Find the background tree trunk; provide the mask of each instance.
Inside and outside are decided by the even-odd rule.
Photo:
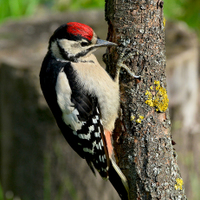
[[[60,14],[35,18],[31,20],[24,20],[17,22],[11,22],[5,25],[0,28],[0,129],[0,180],[5,196],[9,197],[14,196],[24,200],[90,200],[97,199],[110,200],[119,199],[118,195],[110,183],[103,180],[98,174],[94,176],[84,159],[81,159],[72,149],[65,140],[59,130],[42,94],[39,84],[39,72],[42,61],[47,51],[48,41],[54,30],[62,24],[72,21],[76,21],[90,25],[97,33],[101,38],[105,38],[106,28],[101,28],[106,26],[106,22],[98,19],[104,19],[103,12],[89,11],[91,12],[80,12]]]
[[[114,139],[117,156],[119,161],[119,165],[128,179],[130,190],[130,196],[131,200],[138,199],[186,199],[184,192],[184,187],[177,162],[177,156],[172,146],[171,131],[171,125],[168,108],[168,98],[166,92],[166,82],[165,69],[166,65],[165,50],[165,23],[163,17],[163,1],[158,0],[142,1],[106,0],[106,19],[109,25],[108,40],[115,42],[119,44],[118,50],[110,49],[111,55],[106,57],[109,62],[108,70],[111,74],[115,74],[115,65],[119,54],[126,48],[127,54],[132,53],[133,55],[128,59],[126,63],[135,74],[142,76],[141,80],[134,80],[124,73],[121,76],[121,115],[117,122]]]

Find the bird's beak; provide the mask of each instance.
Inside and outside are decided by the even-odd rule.
[[[104,47],[113,46],[117,46],[117,44],[115,43],[100,39],[97,39],[96,45],[94,46],[99,47]]]

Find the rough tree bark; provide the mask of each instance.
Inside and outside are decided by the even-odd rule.
[[[163,6],[164,2],[159,0],[106,0],[106,17],[109,27],[109,34],[107,39],[118,44],[119,48],[110,48],[110,54],[106,54],[107,65],[107,69],[112,76],[115,72],[115,65],[120,53],[125,49],[126,54],[132,54],[125,63],[129,66],[132,71],[141,76],[141,80],[134,80],[123,71],[121,75],[121,83],[120,87],[121,95],[121,109],[120,116],[116,123],[116,127],[114,137],[115,147],[119,165],[128,179],[130,190],[130,199],[186,199],[183,182],[177,162],[177,155],[172,145],[171,132],[171,125],[168,107],[168,99],[166,91],[166,80],[165,69],[166,65],[165,50],[165,23],[163,17]]]

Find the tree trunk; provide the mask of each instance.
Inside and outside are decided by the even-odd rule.
[[[137,75],[141,75],[141,80],[133,79],[122,70],[120,82],[121,100],[121,107],[120,116],[116,123],[116,127],[113,140],[115,144],[116,156],[118,159],[118,164],[124,173],[128,180],[130,191],[130,199],[186,199],[183,182],[177,163],[177,155],[172,146],[171,131],[171,125],[168,107],[168,99],[166,91],[166,80],[165,69],[166,65],[165,50],[165,23],[163,17],[163,1],[158,0],[142,1],[106,0],[106,17],[109,27],[109,34],[107,39],[118,44],[118,48],[111,48],[109,56],[107,53],[107,68],[110,74],[114,76],[115,70],[115,65],[120,53],[125,49],[125,53],[130,55],[125,64]]]

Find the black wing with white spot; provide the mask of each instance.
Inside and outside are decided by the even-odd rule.
[[[109,159],[107,146],[103,126],[101,122],[101,115],[97,99],[96,97],[81,88],[76,81],[76,73],[74,72],[70,62],[58,61],[49,51],[44,59],[40,73],[40,83],[45,98],[50,108],[63,135],[73,149],[83,158],[85,158],[93,173],[95,167],[103,178],[108,178],[108,172],[109,174],[109,179],[123,200],[128,200],[128,187],[126,178],[116,164],[111,158]],[[70,124],[70,119],[74,122]],[[58,84],[58,78],[60,82]],[[67,84],[67,90],[65,87]]]
[[[100,111],[98,104],[97,98],[88,94],[76,81],[76,72],[69,66],[63,70],[66,73],[72,93],[71,96],[71,100],[78,112],[77,116],[80,121],[82,125],[81,129],[72,131],[74,137],[75,135],[78,148],[78,152],[82,151],[81,152],[83,158],[85,158],[94,173],[93,165],[97,169],[102,177],[108,178],[109,161],[108,154],[104,132],[103,127],[101,120],[101,116]]]
[[[97,169],[102,177],[107,178],[108,178],[109,161],[108,157],[108,153],[107,151],[105,138],[102,124],[101,123],[100,117],[100,113],[98,113],[98,109],[96,109],[93,113],[93,115],[89,118],[87,122],[83,123],[82,129],[77,131],[77,132],[73,131],[73,134],[77,136],[77,142],[84,155],[84,157],[92,170],[94,172],[93,166]]]
[[[101,116],[100,111],[98,107],[98,102],[96,97],[90,95],[80,86],[76,80],[76,73],[71,66],[70,62],[63,62],[57,61],[49,52],[45,58],[43,62],[40,74],[40,82],[43,93],[48,104],[52,112],[63,135],[70,145],[81,157],[86,159],[92,170],[93,166],[98,170],[103,177],[107,178],[107,171],[109,164],[108,154],[106,144],[103,127],[101,121]],[[62,88],[66,81],[71,91],[71,95],[69,98],[72,104],[70,109],[74,110],[72,115],[65,115],[65,110],[61,107],[63,103],[66,98],[61,97],[68,95],[65,89]],[[58,84],[58,78],[60,82],[60,89],[57,88]],[[72,119],[73,124],[67,123]],[[62,72],[62,79],[59,79]],[[58,98],[58,91],[59,95],[60,101]]]

